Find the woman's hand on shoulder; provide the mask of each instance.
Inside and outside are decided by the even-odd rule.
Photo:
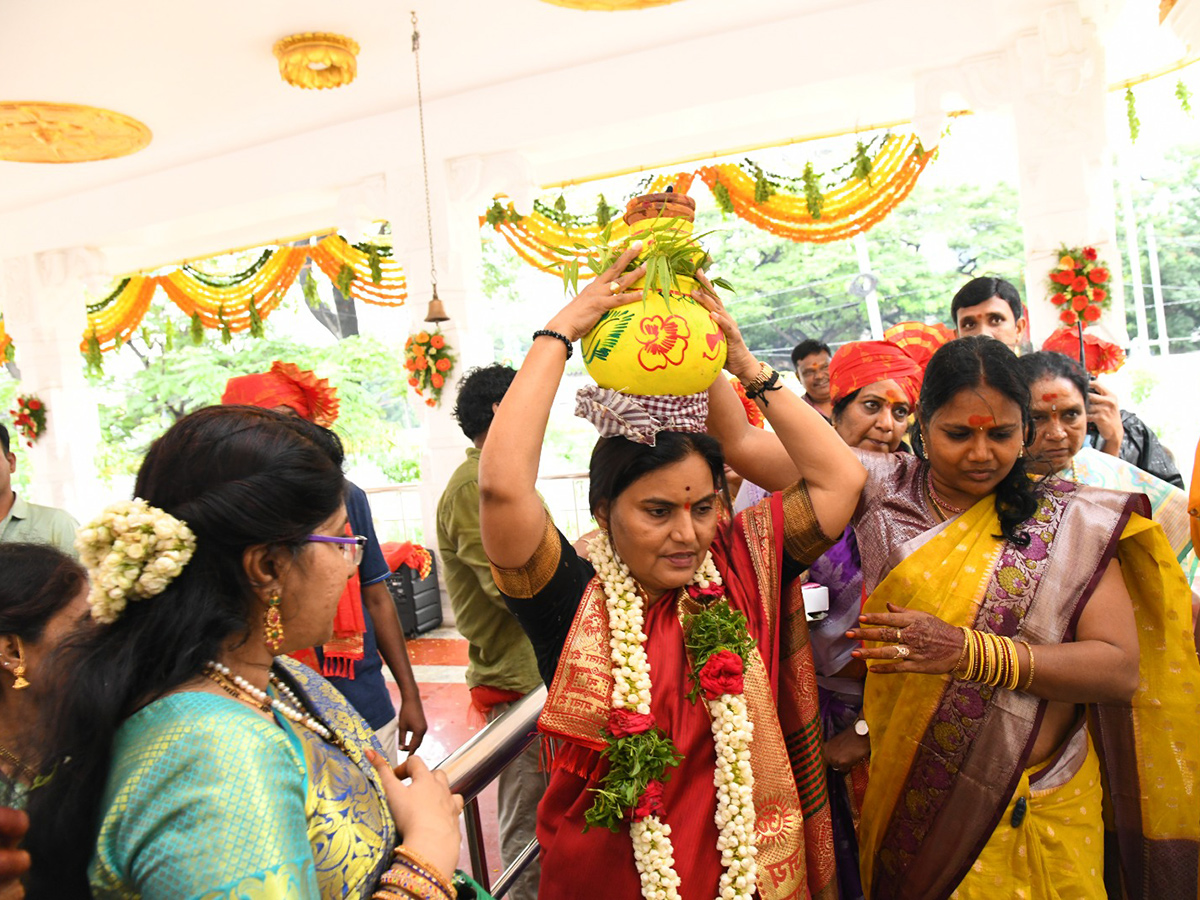
[[[463,806],[462,796],[450,792],[446,775],[439,771],[431,771],[419,757],[411,756],[394,771],[383,756],[369,749],[366,754],[382,781],[389,808],[403,843],[438,867],[447,880],[452,876],[458,860],[461,841],[458,822]],[[402,778],[410,778],[410,784],[403,784]]]
[[[953,671],[961,657],[964,644],[964,634],[962,629],[928,613],[911,610],[889,603],[887,613],[865,613],[859,617],[860,626],[847,632],[847,637],[859,641],[882,642],[882,646],[858,648],[851,653],[856,658],[881,661],[870,666],[869,673],[907,673],[944,674]]]
[[[640,266],[628,272],[624,271],[641,250],[641,243],[634,243],[607,269],[589,283],[561,310],[546,324],[546,329],[565,335],[572,342],[577,341],[590,331],[607,311],[642,299],[642,291],[629,291],[629,287],[645,275],[645,268]]]

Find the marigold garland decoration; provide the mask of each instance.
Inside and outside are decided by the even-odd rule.
[[[0,313],[0,363],[10,362],[13,361],[15,354],[15,346],[11,337],[5,329],[4,318]]]
[[[204,329],[219,331],[227,344],[233,333],[249,332],[256,337],[262,336],[264,319],[277,308],[308,262],[319,270],[347,296],[374,305],[399,308],[407,299],[405,275],[386,244],[351,244],[339,235],[333,234],[296,246],[267,247],[245,270],[225,275],[216,275],[199,262],[182,265],[165,274],[153,276],[136,275],[121,280],[110,294],[87,307],[88,328],[79,347],[94,370],[102,367],[102,354],[119,348],[136,333],[159,287],[192,322],[193,338],[202,340]],[[316,287],[310,276],[304,286]]]
[[[729,380],[743,406],[749,423],[753,426],[761,429],[765,429],[765,416],[755,403],[749,399],[746,394],[745,389],[738,378],[735,376]]]
[[[1126,360],[1124,350],[1116,344],[1105,340],[1090,332],[1084,332],[1082,337],[1083,345],[1083,358],[1087,371],[1094,376],[1116,372],[1123,366]],[[1077,327],[1063,327],[1056,330],[1044,343],[1042,349],[1061,353],[1075,360],[1080,360],[1080,337]]]
[[[1082,320],[1085,328],[1097,321],[1110,303],[1108,286],[1111,276],[1109,268],[1099,260],[1097,252],[1093,247],[1073,248],[1060,247],[1057,252],[1059,262],[1049,276],[1048,286],[1052,303],[1059,308],[1059,319],[1064,325],[1071,326]]]
[[[410,373],[408,382],[418,395],[425,397],[426,406],[433,407],[439,405],[442,391],[455,362],[455,357],[440,330],[428,331],[423,330],[408,337],[405,343],[405,367]]]
[[[31,447],[46,432],[46,409],[44,403],[35,395],[18,395],[17,400],[17,405],[15,409],[10,410],[15,429],[26,442],[27,446]]]
[[[906,198],[937,149],[925,150],[916,136],[881,134],[865,143],[859,142],[851,159],[827,173],[817,173],[810,162],[799,176],[791,177],[768,172],[752,160],[703,167],[694,172],[657,176],[637,188],[638,193],[662,192],[670,184],[675,192],[686,194],[697,176],[708,186],[718,207],[772,233],[799,242],[827,242],[849,238],[872,228]],[[583,254],[577,247],[593,247],[614,211],[601,196],[596,215],[569,214],[562,196],[553,207],[535,202],[533,211],[523,214],[497,197],[479,222],[496,230],[522,259],[539,269],[561,275],[564,263]],[[629,229],[619,220],[612,223],[611,237],[619,242]]]

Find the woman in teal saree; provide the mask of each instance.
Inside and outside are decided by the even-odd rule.
[[[67,642],[58,667],[48,758],[64,760],[50,784],[31,798],[29,846],[34,864],[29,896],[52,898],[259,898],[265,900],[448,898],[459,845],[457,819],[462,801],[418,761],[410,762],[411,785],[401,785],[379,754],[370,729],[323,678],[285,655],[329,639],[339,596],[354,569],[363,539],[347,534],[343,477],[324,431],[300,419],[252,407],[205,408],[182,419],[152,446],[138,474],[135,501],[114,505],[80,533],[81,556],[92,579],[89,601],[96,628]]]

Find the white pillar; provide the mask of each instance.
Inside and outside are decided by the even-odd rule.
[[[84,374],[84,363],[79,347],[86,325],[84,280],[100,273],[99,254],[87,248],[51,251],[4,261],[0,308],[4,309],[6,326],[16,345],[16,362],[21,375],[21,394],[37,394],[47,407],[47,431],[30,449],[13,441],[18,460],[31,466],[34,476],[27,500],[66,509],[83,522],[95,514],[109,494],[97,481],[94,461],[100,442],[98,408]]]
[[[1111,306],[1097,329],[1124,345],[1126,339],[1121,281],[1121,259],[1115,236],[1115,204],[1106,111],[1105,55],[1094,24],[1083,18],[1079,1],[1048,2],[1039,14],[1037,28],[1021,33],[1011,45],[995,53],[963,60],[959,64],[921,73],[915,83],[915,123],[924,140],[935,140],[947,109],[965,99],[976,112],[1010,109],[1015,121],[1019,161],[1020,219],[1024,232],[1026,264],[1024,294],[1035,348],[1061,323],[1046,286],[1059,246],[1092,246],[1109,265]]]
[[[1112,303],[1097,327],[1122,345],[1127,340],[1121,284],[1121,257],[1115,234],[1115,202],[1106,110],[1105,54],[1094,24],[1083,19],[1077,2],[1054,4],[1043,12],[1038,30],[1021,36],[1016,44],[1014,79],[1020,84],[1013,102],[1020,170],[1020,214],[1026,249],[1025,288],[1033,343],[1036,348],[1059,324],[1059,310],[1050,303],[1046,279],[1056,264],[1058,246],[1093,246],[1112,272],[1109,295]]]
[[[479,314],[485,301],[482,291],[482,252],[478,218],[495,192],[527,193],[531,185],[525,160],[517,154],[466,157],[452,160],[431,158],[429,196],[439,296],[450,318],[440,326],[458,361],[445,386],[440,407],[421,407],[427,437],[421,460],[421,498],[425,545],[436,546],[436,507],[443,489],[463,459],[469,443],[452,414],[460,375],[469,368],[494,362],[492,337],[486,332],[486,317]],[[431,295],[429,235],[425,212],[425,190],[419,165],[387,173],[387,197],[396,258],[404,266],[409,292],[410,332],[432,327],[423,322]],[[449,611],[443,594],[443,610]]]

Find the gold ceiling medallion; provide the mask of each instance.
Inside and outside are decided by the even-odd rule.
[[[109,159],[131,154],[144,148],[151,140],[152,134],[146,124],[118,112],[84,105],[25,101],[0,101],[0,160],[36,163],[73,163]]]
[[[302,33],[280,39],[274,46],[273,51],[279,62],[280,75],[288,84],[304,89],[320,89],[341,87],[352,82],[358,73],[356,57],[360,50],[359,45],[348,37],[330,33]]]
[[[666,5],[677,2],[680,0],[543,0],[543,2],[559,6],[588,11],[620,11],[640,9]]]

